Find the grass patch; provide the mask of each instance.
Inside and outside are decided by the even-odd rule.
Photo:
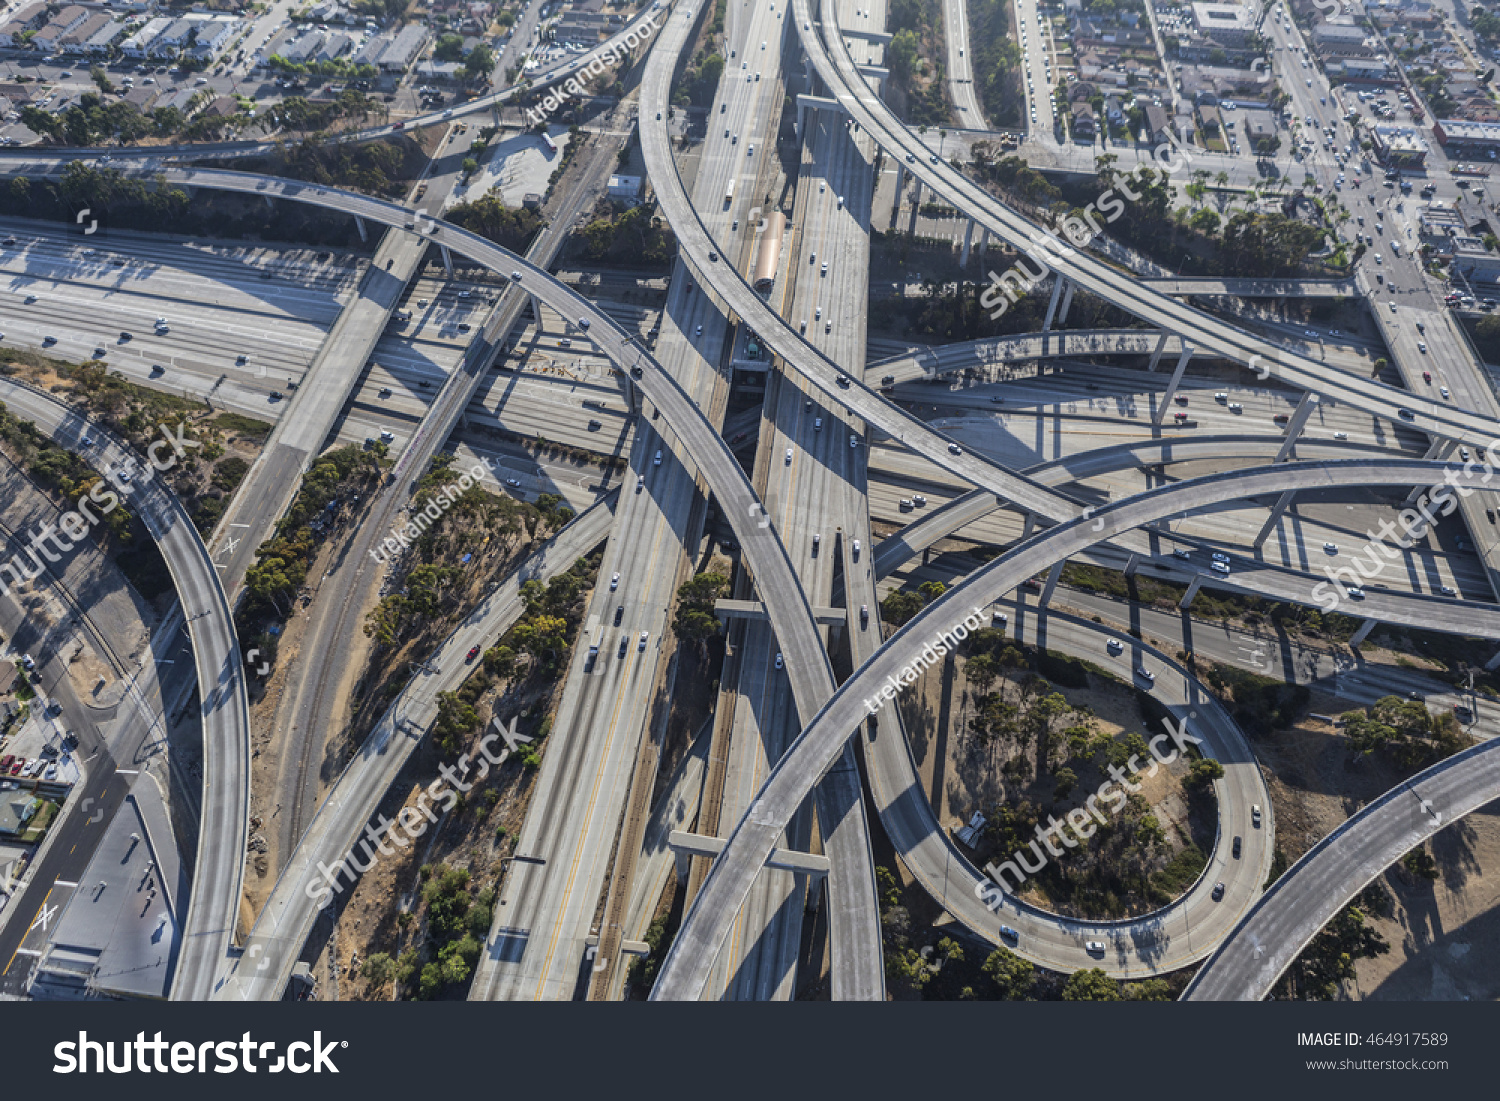
[[[246,439],[258,441],[264,439],[272,429],[271,424],[237,413],[227,412],[218,415],[213,422],[217,427]]]

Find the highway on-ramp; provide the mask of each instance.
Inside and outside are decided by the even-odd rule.
[[[1100,541],[1180,512],[1197,510],[1244,496],[1337,485],[1407,485],[1440,479],[1444,464],[1406,460],[1355,460],[1248,468],[1162,487],[1100,508],[1090,517],[1067,521],[1023,543],[945,593],[905,625],[841,687],[777,765],[751,809],[733,831],[687,915],[660,970],[653,1000],[696,1000],[754,876],[772,850],[779,831],[868,714],[865,698],[873,699],[890,677],[899,680],[929,641],[958,624],[976,607],[985,607],[1032,576]]]

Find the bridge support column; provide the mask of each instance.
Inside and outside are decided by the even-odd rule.
[[[1433,440],[1423,457],[1423,461],[1446,461],[1459,447],[1458,441],[1438,438]],[[1430,486],[1425,484],[1414,487],[1404,500],[1402,505],[1409,506],[1415,503]]]
[[[960,265],[961,268],[966,268],[969,260],[973,234],[975,226],[975,221],[971,218],[968,223],[961,252]]]
[[[368,242],[368,234],[364,219],[361,217],[356,216],[354,220],[362,242]]]
[[[689,879],[693,854],[678,848],[674,853],[676,876],[679,883],[685,885]]]
[[[987,227],[982,230],[979,246],[979,253],[982,264],[986,256],[990,233]]]
[[[1153,423],[1157,428],[1161,425],[1194,350],[1190,344],[1184,344],[1175,368],[1165,392],[1153,418]]]
[[[1025,518],[1021,540],[1023,542],[1031,537],[1034,532],[1035,528],[1036,517],[1035,513],[1027,512]]]
[[[1492,671],[1500,667],[1500,651],[1499,650],[1485,665],[1486,671]]]
[[[451,251],[447,245],[440,245],[440,250],[447,276],[451,279],[454,275],[454,270]]]
[[[1059,309],[1058,320],[1059,325],[1065,324],[1067,319],[1076,286],[1074,282],[1069,280]]]
[[[1204,579],[1203,575],[1199,574],[1194,577],[1187,591],[1179,602],[1179,607],[1184,610],[1189,609],[1202,585]]]
[[[913,195],[909,225],[909,236],[915,237],[920,208],[922,200],[923,186],[920,179],[915,179],[914,184]]]
[[[1155,371],[1164,352],[1170,334],[1164,330],[1160,334],[1157,346],[1151,357],[1148,367],[1148,372],[1153,372]]]
[[[1378,620],[1371,618],[1366,618],[1350,639],[1350,646],[1357,646],[1367,638],[1377,624]]]
[[[1296,490],[1286,490],[1280,495],[1267,520],[1253,541],[1253,545],[1258,551],[1267,538],[1278,524],[1295,497]]]
[[[1066,560],[1060,560],[1055,562],[1049,571],[1040,601],[1040,607],[1049,605]]]
[[[268,209],[270,210],[274,210],[274,200],[272,196],[266,193],[263,198]]]
[[[541,303],[535,294],[530,294],[530,300],[531,308],[534,319],[539,329],[542,321]]]
[[[1129,557],[1124,572],[1124,576],[1128,579],[1134,577],[1139,565],[1139,555],[1133,551]]]
[[[1305,423],[1319,402],[1318,394],[1308,390],[1303,395],[1288,424],[1286,437],[1274,461],[1278,463],[1285,461],[1290,455],[1303,430]]]
[[[1068,280],[1060,275],[1055,275],[1054,286],[1042,329],[1043,332],[1050,331],[1064,287]]]

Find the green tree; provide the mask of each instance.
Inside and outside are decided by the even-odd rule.
[[[496,59],[492,50],[488,46],[480,45],[473,50],[465,61],[463,73],[466,80],[475,81],[488,78],[495,66]]]
[[[1223,777],[1224,769],[1221,763],[1213,758],[1203,757],[1194,760],[1190,766],[1185,782],[1188,786],[1202,789],[1206,789],[1211,786],[1212,782]]]
[[[981,971],[993,985],[995,997],[1002,1000],[1026,1000],[1031,993],[1035,980],[1035,970],[1032,964],[1016,955],[1003,946],[992,951],[982,966]]]
[[[445,33],[438,38],[433,51],[434,56],[437,60],[445,62],[457,62],[463,59],[463,36],[452,33]]]
[[[1092,1001],[1120,1001],[1121,997],[1118,983],[1107,976],[1103,970],[1095,968],[1074,972],[1067,981],[1061,995],[1063,1000]]]

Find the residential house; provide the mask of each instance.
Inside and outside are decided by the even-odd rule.
[[[1074,137],[1092,139],[1097,133],[1098,127],[1096,114],[1092,105],[1085,101],[1071,103],[1071,132]]]

